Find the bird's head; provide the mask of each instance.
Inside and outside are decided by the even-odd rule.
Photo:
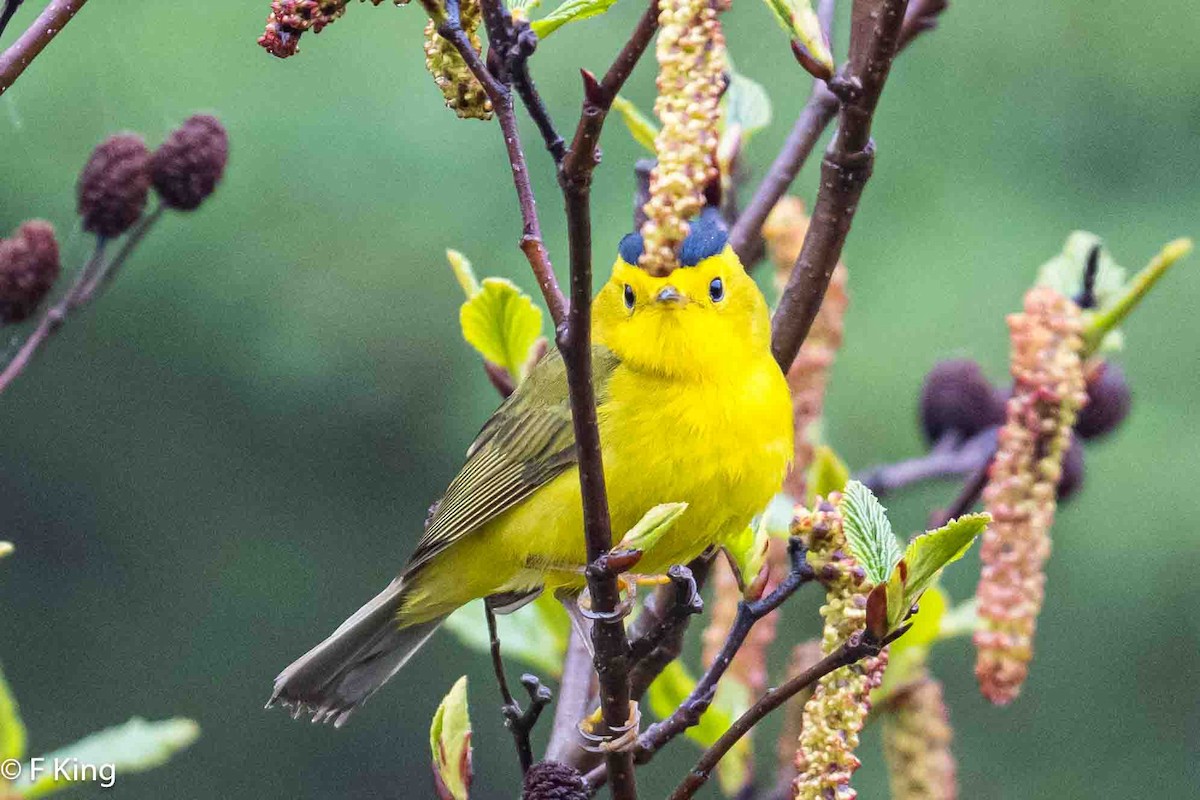
[[[727,231],[716,210],[709,208],[691,222],[689,234],[679,249],[679,266],[665,277],[654,276],[636,265],[644,249],[641,235],[630,233],[621,242],[611,278],[594,300],[593,339],[608,347],[626,363],[638,369],[676,377],[717,377],[769,352],[770,328],[766,301],[727,242]]]

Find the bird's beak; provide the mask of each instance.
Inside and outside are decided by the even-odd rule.
[[[674,287],[668,284],[659,291],[655,298],[658,303],[674,306],[684,306],[687,302],[687,298]]]

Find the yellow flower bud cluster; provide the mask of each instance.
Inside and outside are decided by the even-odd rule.
[[[806,493],[806,476],[814,455],[814,442],[812,431],[821,418],[829,373],[843,340],[844,317],[849,301],[847,289],[848,272],[840,260],[836,267],[817,316],[801,348],[787,373],[787,380],[792,393],[795,430],[793,464],[784,483],[784,489],[794,498],[804,498]],[[769,254],[776,267],[776,284],[781,289],[786,284],[798,256],[809,225],[809,219],[802,201],[794,196],[784,196],[768,216],[762,229]]]
[[[1032,657],[1034,633],[1044,594],[1044,565],[1050,553],[1050,531],[1056,508],[1056,489],[1061,473],[1062,458],[1069,445],[1072,426],[1087,397],[1083,369],[1080,310],[1074,302],[1048,287],[1038,286],[1026,294],[1024,312],[1009,316],[1013,394],[1006,407],[1006,422],[999,432],[998,448],[983,497],[994,520],[984,535],[981,555],[983,566],[977,592],[982,627],[974,636],[977,651],[976,674],[982,693],[995,704],[1006,704],[1018,696]]]
[[[705,188],[718,177],[716,154],[719,137],[719,106],[727,64],[724,37],[713,0],[659,0],[659,20],[661,28],[656,47],[659,70],[655,110],[662,124],[654,143],[658,162],[650,175],[650,198],[644,207],[646,221],[641,229],[646,248],[638,263],[653,275],[666,275],[677,266],[677,249],[689,232],[687,220],[703,209]]]
[[[925,673],[913,682],[901,688],[887,701],[883,718],[883,735],[885,759],[888,767],[892,800],[954,800],[957,796],[956,764],[951,748],[953,736],[940,682]]]
[[[870,691],[879,686],[887,663],[887,650],[877,655],[836,670],[820,680],[806,705],[796,758],[797,776],[793,784],[794,797],[798,800],[852,800],[858,795],[850,785],[851,776],[861,764],[854,752],[859,743],[859,736],[871,707]],[[826,589],[826,602],[819,610],[825,622],[821,646],[823,653],[829,654],[865,626],[867,596],[872,587],[863,570],[849,554],[839,509],[840,496],[834,493],[827,502],[818,501],[816,512],[801,511],[793,523],[793,534],[801,537],[809,547],[809,559]]]
[[[468,67],[461,54],[453,44],[438,33],[434,21],[430,19],[425,29],[426,67],[444,96],[446,106],[454,111],[459,118],[470,118],[488,120],[492,118],[493,106],[482,85]],[[477,31],[483,18],[479,0],[462,0],[460,7],[461,27],[467,35],[474,50],[479,53],[482,45]]]

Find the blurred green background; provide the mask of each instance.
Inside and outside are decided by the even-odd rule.
[[[465,251],[481,273],[505,275],[535,290],[517,246],[519,219],[497,129],[449,113],[423,66],[421,9],[359,6],[284,63],[256,47],[268,2],[108,2],[90,3],[0,103],[0,232],[33,215],[55,222],[76,265],[90,247],[74,220],[73,181],[93,145],[115,130],[140,130],[153,145],[192,111],[219,113],[233,139],[229,172],[218,194],[198,214],[170,216],[151,236],[108,298],[73,321],[0,401],[0,537],[15,540],[18,553],[0,567],[0,656],[40,752],[132,715],[196,717],[203,738],[167,768],[117,781],[119,797],[429,797],[427,727],[437,701],[461,672],[472,676],[478,798],[513,797],[515,758],[498,714],[486,661],[443,634],[341,731],[291,722],[281,711],[262,711],[274,675],[376,592],[404,562],[422,522],[496,398],[456,329],[460,293],[442,257],[447,245]],[[922,374],[939,357],[972,355],[1000,380],[1008,353],[1004,314],[1016,308],[1036,269],[1079,226],[1103,235],[1120,263],[1137,269],[1170,237],[1200,233],[1200,22],[1192,2],[961,2],[895,66],[877,121],[878,163],[845,252],[854,299],[829,401],[828,439],[858,468],[918,451],[914,404]],[[1200,783],[1200,635],[1196,399],[1200,394],[1200,339],[1194,306],[1200,275],[1195,259],[1181,267],[1128,326],[1124,364],[1135,391],[1135,413],[1120,432],[1089,449],[1085,491],[1059,518],[1034,671],[1020,703],[999,711],[975,693],[970,646],[958,641],[936,653],[935,668],[948,685],[964,798],[1194,796]],[[751,143],[748,160],[761,175],[809,89],[764,6],[745,0],[726,18],[731,52],[741,71],[765,84],[775,104],[776,123]],[[562,128],[579,110],[578,66],[603,70],[641,7],[625,0],[606,17],[562,29],[534,59],[535,74]],[[642,154],[614,119],[594,190],[599,265],[630,223],[631,162]],[[526,126],[547,243],[562,275],[566,264],[563,216],[548,161]],[[947,483],[889,500],[901,528],[912,529],[957,490]],[[682,741],[644,771],[645,797],[663,796],[696,753]],[[864,741],[860,796],[886,796],[876,732]],[[653,64],[642,64],[626,94],[648,109],[653,97]],[[814,635],[815,616],[789,613],[781,637],[788,644]],[[948,580],[956,597],[973,591],[975,555]],[[42,3],[26,3],[5,40],[32,20]],[[796,190],[811,201],[816,173],[810,164]]]

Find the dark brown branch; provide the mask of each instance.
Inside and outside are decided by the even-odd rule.
[[[749,203],[731,228],[729,242],[744,264],[749,267],[761,257],[762,251],[761,233],[767,217],[792,184],[824,130],[836,115],[839,105],[838,98],[829,91],[824,80],[814,80],[811,94],[781,150]],[[832,24],[837,0],[821,0],[818,12],[822,28],[828,41],[832,41]]]
[[[919,34],[936,28],[939,16],[949,7],[949,0],[910,0],[901,31],[898,47],[901,51],[910,44]]]
[[[612,539],[592,379],[591,322],[592,256],[590,194],[592,174],[598,162],[597,144],[611,104],[657,30],[657,4],[652,2],[628,41],[600,83],[584,71],[585,98],[571,148],[562,162],[559,175],[566,210],[570,258],[570,304],[566,326],[559,326],[557,340],[566,366],[583,502],[584,529],[589,565],[585,573],[596,619],[592,632],[603,722],[612,732],[630,723],[629,648],[622,616],[617,611],[620,598],[616,572],[606,566]],[[606,754],[612,795],[617,800],[633,800],[637,795],[632,753],[613,750]]]
[[[458,0],[446,0],[444,13],[437,3],[430,0],[425,8],[436,21],[438,33],[454,45],[471,71],[480,82],[491,101],[503,134],[523,222],[523,232],[520,245],[534,273],[545,301],[556,326],[561,326],[566,317],[567,304],[559,285],[543,241],[534,195],[516,120],[511,93],[507,86],[491,74],[471,44],[460,23]]]
[[[818,311],[834,269],[840,257],[864,187],[872,172],[875,148],[869,136],[874,113],[896,51],[908,0],[856,0],[853,6],[849,61],[829,88],[842,98],[839,128],[823,158],[820,186],[812,217],[799,257],[774,315],[772,348],[775,358],[785,371],[789,368]]]
[[[0,95],[4,94],[15,82],[29,65],[49,44],[74,17],[88,0],[51,0],[44,10],[18,39],[0,55]]]
[[[61,328],[69,314],[84,303],[84,290],[100,272],[104,264],[104,255],[108,239],[97,238],[93,254],[79,272],[74,282],[61,299],[43,313],[37,325],[16,353],[0,372],[0,393],[4,392],[31,362],[42,345]]]
[[[802,586],[814,580],[816,576],[806,557],[807,552],[800,540],[794,538],[789,542],[790,572],[770,594],[755,601],[740,601],[733,624],[720,651],[688,696],[668,718],[651,726],[640,736],[634,752],[636,763],[646,764],[664,746],[691,727],[697,725],[715,697],[718,684],[755,624],[780,606]],[[587,775],[588,786],[598,787],[605,780],[604,767],[599,767]]]
[[[735,744],[766,716],[800,691],[814,684],[823,677],[837,669],[878,653],[882,647],[879,643],[868,641],[860,632],[809,669],[790,679],[778,688],[769,690],[749,709],[731,725],[727,731],[703,754],[697,763],[670,796],[670,800],[688,800],[706,783],[713,769]]]
[[[931,528],[938,528],[946,524],[951,520],[969,512],[979,500],[988,481],[988,476],[995,449],[994,446],[984,460],[967,479],[959,494],[948,508],[934,513],[930,516],[929,524]]]

